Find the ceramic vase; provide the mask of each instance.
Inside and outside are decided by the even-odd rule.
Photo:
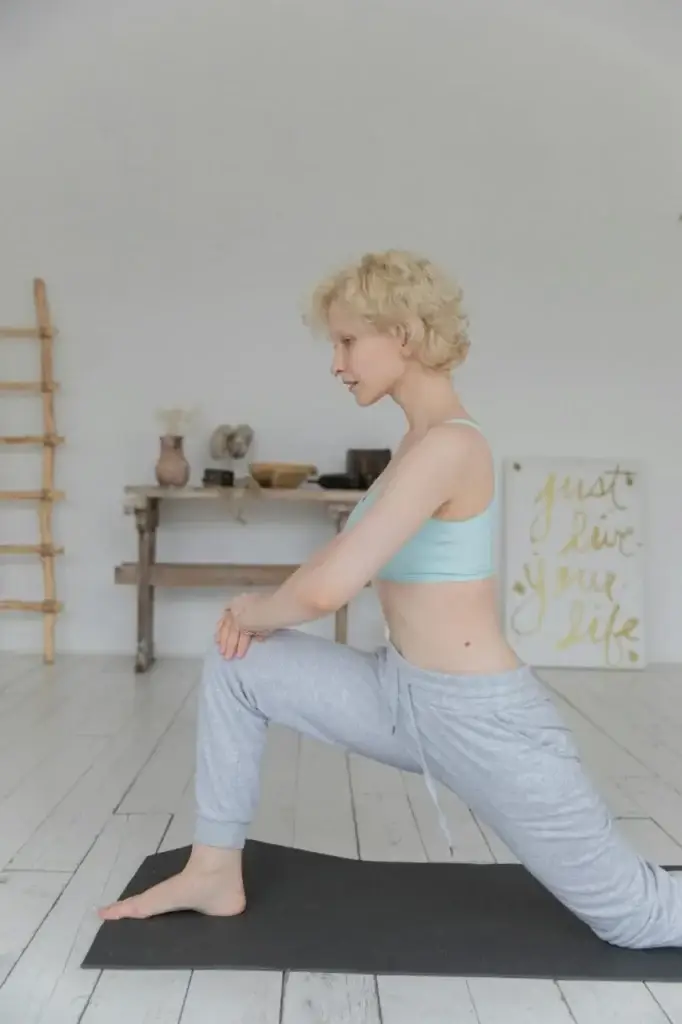
[[[160,436],[160,454],[155,467],[156,479],[160,486],[171,487],[183,487],[187,484],[190,474],[190,467],[183,450],[183,436],[173,434]]]

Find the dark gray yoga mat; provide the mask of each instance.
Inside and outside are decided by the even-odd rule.
[[[362,862],[249,840],[244,851],[244,871],[248,902],[246,913],[234,918],[211,918],[187,911],[144,920],[104,922],[82,964],[83,968],[130,969],[246,969],[348,973],[658,981],[682,981],[682,950],[635,951],[619,949],[599,940],[520,866],[437,863]],[[189,847],[147,857],[121,896],[133,895],[180,870],[188,859]]]

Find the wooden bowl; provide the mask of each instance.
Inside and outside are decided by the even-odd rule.
[[[317,467],[307,464],[280,462],[259,462],[250,464],[249,469],[251,475],[261,487],[294,489],[299,486],[310,477],[317,473]]]

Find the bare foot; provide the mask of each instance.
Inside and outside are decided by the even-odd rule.
[[[183,871],[137,895],[102,908],[98,912],[102,920],[118,920],[124,918],[145,918],[182,910],[193,910],[210,916],[234,916],[243,912],[246,904],[239,859],[235,855],[238,851],[220,851],[227,855],[221,863],[208,865],[193,855]]]

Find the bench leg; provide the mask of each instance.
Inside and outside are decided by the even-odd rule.
[[[348,605],[337,610],[335,617],[335,641],[342,643],[347,643],[348,637]],[[331,512],[334,519],[337,534],[342,532],[349,514],[349,509],[342,507],[332,507]]]
[[[137,641],[135,663],[135,673],[145,673],[155,660],[154,643],[154,587],[151,581],[151,571],[155,561],[158,520],[158,499],[147,499],[144,506],[135,510],[136,525],[138,536],[137,626]]]
[[[335,641],[342,643],[347,643],[348,633],[348,607],[347,605],[337,611],[335,615]]]

